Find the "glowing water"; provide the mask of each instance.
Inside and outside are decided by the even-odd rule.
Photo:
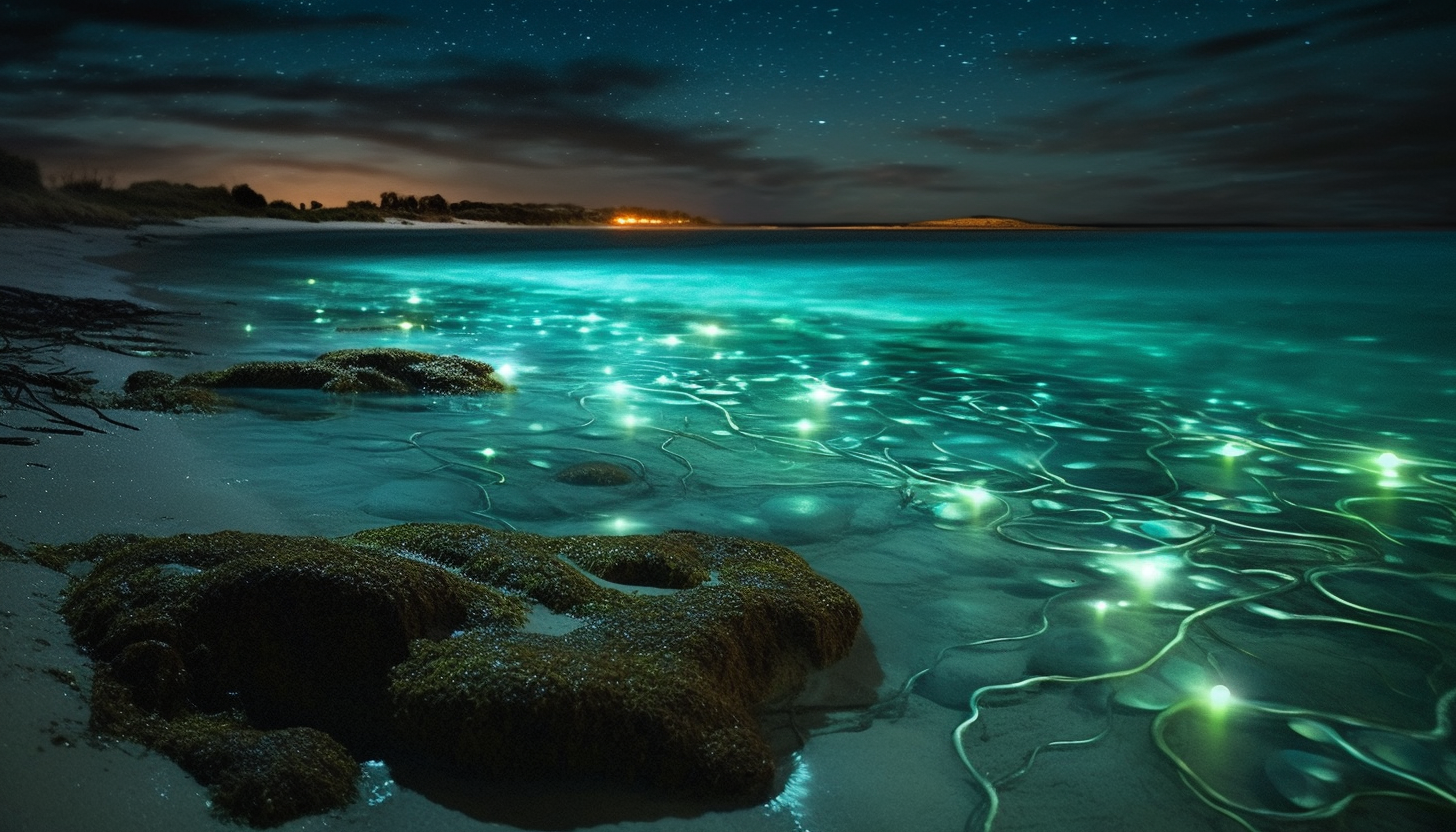
[[[548,533],[634,533],[686,528],[784,541],[857,596],[885,678],[875,701],[835,707],[797,759],[803,771],[779,801],[731,819],[734,828],[803,829],[1019,827],[1116,816],[1115,828],[1188,828],[1230,815],[1249,822],[1336,817],[1360,794],[1381,793],[1379,808],[1414,829],[1456,804],[1456,761],[1447,724],[1456,678],[1456,316],[1456,236],[1445,234],[1197,234],[635,233],[494,231],[476,234],[324,234],[207,241],[138,265],[138,284],[205,311],[215,354],[180,370],[253,359],[304,358],[347,346],[394,345],[484,359],[508,371],[520,392],[489,400],[339,399],[295,393],[249,395],[256,410],[195,422],[191,427],[246,473],[247,486],[291,509],[301,529],[331,535],[402,520],[465,520]],[[595,458],[617,461],[642,474],[632,487],[587,489],[554,482],[554,471]]]

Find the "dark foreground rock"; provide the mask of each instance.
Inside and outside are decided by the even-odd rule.
[[[263,827],[354,800],[358,755],[399,753],[430,758],[491,776],[598,776],[708,800],[752,801],[768,796],[774,777],[773,757],[753,713],[757,705],[800,688],[807,674],[846,655],[858,629],[861,611],[846,591],[814,573],[793,551],[772,544],[676,531],[654,536],[551,538],[468,525],[413,524],[366,531],[336,541],[228,532],[151,539],[115,536],[33,552],[44,563],[92,560],[95,568],[74,583],[62,609],[76,639],[96,661],[92,729],[137,740],[171,757],[213,790],[215,803],[228,814]]]
[[[440,356],[422,352],[393,348],[348,349],[326,353],[311,361],[277,362],[247,362],[222,370],[189,374],[179,379],[165,373],[150,370],[134,373],[127,379],[115,407],[170,412],[211,412],[221,408],[226,401],[214,391],[229,388],[308,389],[334,393],[422,393],[455,395],[501,392],[508,388],[489,364],[456,356]]]

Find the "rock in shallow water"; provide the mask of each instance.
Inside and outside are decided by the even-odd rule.
[[[74,584],[63,611],[76,639],[97,661],[93,729],[134,739],[166,754],[213,788],[217,804],[236,817],[264,826],[352,801],[359,768],[345,748],[424,755],[488,775],[600,776],[714,800],[761,800],[774,783],[773,756],[757,727],[754,708],[799,686],[808,672],[847,654],[858,629],[860,608],[843,589],[817,575],[793,551],[771,544],[678,531],[654,536],[551,538],[468,525],[414,524],[367,531],[336,540],[222,532],[166,538],[98,538],[56,554],[95,561],[97,567]],[[582,622],[561,636],[529,631],[524,626],[533,603]],[[620,591],[606,582],[665,589],[655,594]]]
[[[571,485],[586,486],[618,486],[633,483],[637,478],[631,471],[620,465],[603,461],[593,461],[572,465],[558,472],[554,477],[556,481]]]
[[[130,375],[124,383],[123,395],[110,404],[124,408],[170,412],[215,412],[228,404],[213,390],[224,388],[252,388],[314,390],[335,393],[391,393],[468,394],[501,392],[508,389],[489,364],[456,356],[444,356],[395,348],[371,348],[333,351],[306,362],[246,362],[222,370],[193,373],[177,379],[163,372],[144,370]]]

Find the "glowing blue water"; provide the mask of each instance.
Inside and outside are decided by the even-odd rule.
[[[1444,722],[1456,682],[1456,306],[1456,234],[1376,233],[993,233],[491,231],[435,233],[336,233],[207,239],[136,264],[138,285],[204,312],[213,353],[177,370],[255,359],[307,358],[340,347],[396,345],[483,359],[510,373],[520,391],[490,400],[334,399],[297,393],[244,396],[253,409],[191,426],[239,468],[257,494],[290,507],[300,529],[333,535],[399,520],[462,520],[554,533],[625,533],[687,528],[785,541],[857,596],[884,680],[863,669],[804,704],[819,732],[792,760],[789,788],[769,806],[728,816],[732,828],[821,829],[1015,827],[1210,828],[1228,812],[1256,823],[1340,816],[1356,793],[1397,792],[1372,804],[1396,827],[1420,828],[1456,794],[1456,759]],[[554,471],[591,458],[620,461],[643,475],[634,487],[589,490],[555,482]],[[1049,741],[1073,753],[1040,755],[1024,774],[1026,755]]]

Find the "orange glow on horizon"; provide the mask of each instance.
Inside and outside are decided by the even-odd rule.
[[[613,218],[612,222],[617,225],[651,225],[674,224],[683,224],[687,222],[686,220],[667,220],[655,218],[628,216],[618,216]]]

